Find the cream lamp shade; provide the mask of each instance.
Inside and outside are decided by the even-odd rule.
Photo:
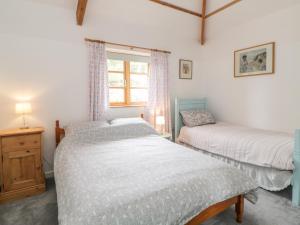
[[[164,116],[157,116],[156,119],[156,124],[159,125],[164,125],[165,124],[165,120]]]
[[[27,102],[22,102],[24,103],[17,103],[15,107],[16,114],[29,114],[33,111],[32,110],[31,104]]]
[[[30,128],[26,125],[26,114],[30,114],[32,112],[32,108],[30,103],[26,102],[21,102],[23,103],[16,103],[15,109],[16,113],[17,114],[21,114],[23,119],[23,127],[20,128],[22,129],[26,129]]]

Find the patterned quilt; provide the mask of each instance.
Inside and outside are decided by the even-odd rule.
[[[147,124],[127,124],[123,125],[103,127],[73,134],[64,138],[57,149],[55,156],[55,175],[60,225],[95,225],[99,224],[110,225],[174,225],[185,224],[201,211],[214,204],[240,194],[246,193],[256,188],[256,184],[239,170],[217,160],[171,142],[162,138]]]

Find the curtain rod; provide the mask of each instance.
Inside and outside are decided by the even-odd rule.
[[[153,49],[149,48],[141,47],[130,45],[121,44],[117,43],[109,42],[101,40],[97,40],[86,38],[85,37],[85,41],[89,42],[93,42],[107,44],[118,46],[127,47],[133,49],[138,49],[147,50],[161,52],[169,54],[171,54],[171,52],[169,51],[161,50],[157,49]]]

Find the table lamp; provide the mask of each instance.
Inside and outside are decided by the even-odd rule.
[[[15,108],[16,112],[16,114],[21,114],[23,119],[23,127],[19,128],[22,129],[27,129],[30,127],[26,126],[26,118],[25,118],[28,113],[29,115],[32,111],[31,104],[27,102],[23,102],[21,103],[17,103]]]
[[[164,132],[165,119],[164,116],[157,116],[156,119],[156,125],[158,125],[160,129],[159,130],[159,131],[162,135]]]

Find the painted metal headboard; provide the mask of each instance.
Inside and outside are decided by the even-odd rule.
[[[186,110],[197,109],[207,109],[207,101],[205,98],[199,99],[181,99],[177,97],[175,99],[175,141],[178,137],[180,132],[180,130],[183,125],[182,118],[180,114],[180,111]]]

